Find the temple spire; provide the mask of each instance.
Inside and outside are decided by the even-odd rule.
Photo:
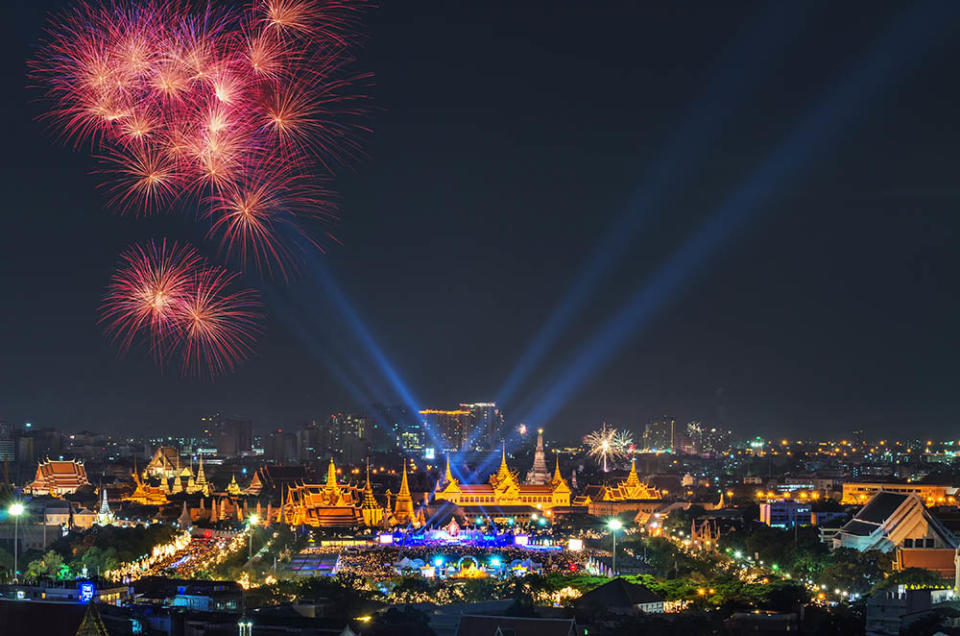
[[[447,458],[445,473],[444,478],[447,483],[451,483],[455,480],[452,474],[449,454],[447,454]]]
[[[406,461],[404,458],[403,466],[403,470],[401,486],[399,491],[398,496],[403,496],[410,497],[410,492],[408,482],[408,477],[407,472]]]
[[[331,457],[328,468],[326,486],[336,488],[337,484],[336,468],[332,457]]]
[[[546,485],[550,480],[550,474],[546,464],[543,437],[543,428],[538,428],[538,436],[533,465],[531,469],[527,474],[525,483],[532,485]]]
[[[556,457],[555,472],[554,470],[553,480],[555,483],[562,481],[562,476],[560,472],[559,463],[559,453],[557,453]]]

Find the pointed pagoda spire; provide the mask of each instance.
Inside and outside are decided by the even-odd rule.
[[[183,529],[188,528],[192,526],[192,519],[189,512],[186,501],[184,500],[181,514],[177,520],[179,525]]]
[[[237,496],[241,494],[241,490],[237,482],[234,474],[233,473],[231,481],[228,485],[226,491],[229,495]]]
[[[396,497],[396,501],[394,511],[394,516],[397,521],[402,524],[407,524],[414,521],[414,509],[409,487],[406,463],[406,459],[404,457],[402,479],[400,489]]]
[[[445,472],[444,479],[446,483],[452,483],[454,480],[451,469],[451,466],[449,454],[448,453],[446,459],[447,459]]]
[[[336,468],[332,457],[331,457],[328,468],[326,486],[328,487],[337,488],[337,481]]]
[[[406,461],[404,458],[403,465],[403,470],[401,486],[397,497],[405,496],[409,498],[410,494],[407,471]]]
[[[638,486],[640,482],[638,475],[636,471],[636,464],[635,466],[636,459],[632,457],[631,462],[631,469],[626,481],[626,484],[632,486]]]
[[[206,480],[203,467],[203,457],[201,454],[199,457],[199,464],[197,473],[196,482],[199,485],[206,485]]]
[[[371,491],[372,493],[372,488],[370,478],[370,469],[369,456],[366,462],[366,478],[365,491]]]
[[[556,456],[556,461],[554,474],[552,480],[555,483],[559,483],[563,479],[560,472],[559,463],[559,452]]]

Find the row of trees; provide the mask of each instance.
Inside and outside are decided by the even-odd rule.
[[[139,526],[133,527],[95,526],[83,532],[72,532],[59,539],[51,545],[49,550],[41,555],[30,555],[25,574],[27,580],[49,579],[70,580],[81,577],[95,577],[117,567],[120,563],[134,560],[151,552],[154,546],[171,541],[177,531],[172,526],[155,524],[147,527]]]

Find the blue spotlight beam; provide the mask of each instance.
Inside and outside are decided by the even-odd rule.
[[[538,407],[525,421],[534,428],[541,425],[556,413],[598,367],[609,361],[638,330],[646,326],[700,266],[769,199],[787,178],[806,166],[830,135],[838,133],[855,119],[860,107],[891,85],[935,45],[957,28],[960,11],[960,2],[927,2],[910,5],[893,26],[880,37],[864,56],[851,65],[812,112],[777,148],[754,173],[656,273],[613,318],[608,321],[579,349],[557,380],[543,393]]]
[[[345,321],[353,335],[362,346],[364,351],[374,360],[378,369],[414,417],[419,417],[420,404],[394,367],[390,362],[329,271],[317,258],[310,270],[321,287],[344,317]],[[441,439],[429,428],[424,420],[423,428],[436,448],[442,448]]]
[[[605,273],[621,260],[636,236],[653,217],[662,203],[694,174],[704,150],[723,129],[726,120],[749,95],[749,89],[770,73],[779,57],[778,53],[802,28],[807,7],[796,4],[775,4],[744,31],[750,35],[739,38],[734,46],[728,49],[700,97],[690,105],[679,128],[666,143],[659,159],[645,175],[645,181],[635,192],[625,210],[614,223],[586,266],[581,270],[569,291],[554,309],[546,323],[525,351],[505,381],[497,396],[496,402],[504,408],[590,296]]]

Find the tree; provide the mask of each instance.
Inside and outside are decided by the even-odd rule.
[[[874,586],[874,591],[886,589],[902,585],[935,586],[944,584],[944,580],[939,574],[923,568],[912,567],[895,572],[882,580]]]
[[[26,575],[28,579],[37,579],[42,577],[57,578],[64,564],[63,557],[58,553],[53,550],[48,550],[41,559],[35,560],[28,563]]]

